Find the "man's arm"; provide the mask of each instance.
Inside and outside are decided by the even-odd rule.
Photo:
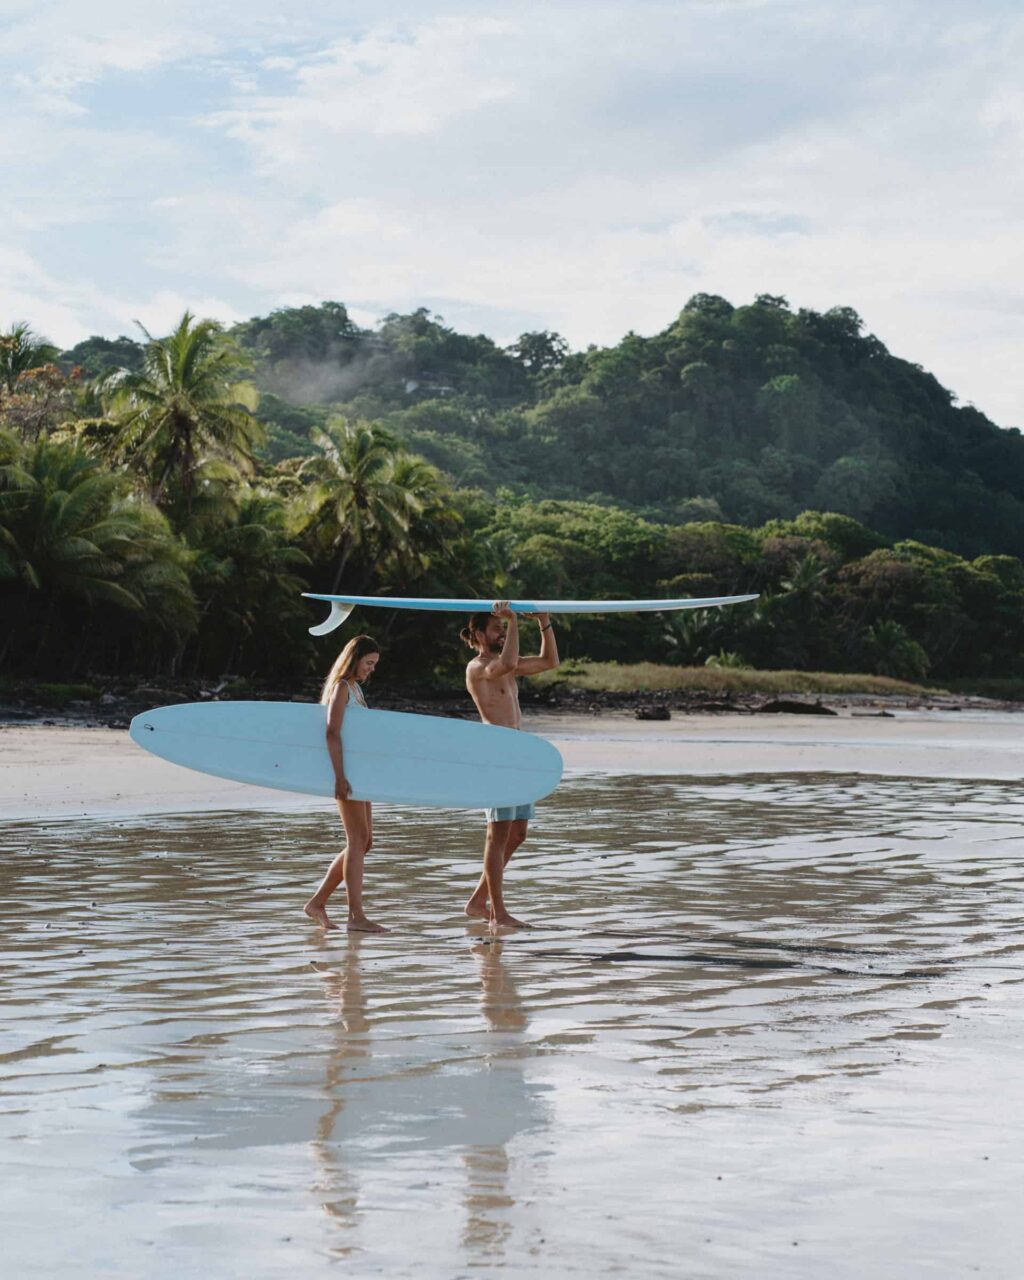
[[[517,616],[509,607],[507,601],[496,601],[492,610],[494,614],[507,620],[507,627],[503,647],[500,656],[478,672],[480,679],[496,679],[515,672],[519,663],[519,641]]]
[[[517,675],[528,676],[559,667],[560,662],[553,627],[547,614],[534,615],[540,627],[541,650],[538,656],[519,659],[515,669]]]

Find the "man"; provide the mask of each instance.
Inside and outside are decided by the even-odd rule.
[[[519,652],[518,618],[506,601],[496,601],[491,614],[473,614],[461,637],[477,654],[467,665],[466,685],[484,722],[515,729],[521,728],[521,715],[516,677],[536,674],[559,666],[559,658],[552,625],[547,614],[527,614],[540,626],[541,648],[538,656],[521,658]],[[492,927],[527,927],[508,913],[503,896],[503,870],[515,851],[525,840],[529,822],[534,812],[532,804],[517,808],[488,810],[486,839],[481,879],[465,908],[467,916],[490,919]]]

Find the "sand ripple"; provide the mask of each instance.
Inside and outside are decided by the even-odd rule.
[[[477,816],[381,811],[367,878],[369,910],[396,930],[384,938],[325,937],[302,920],[301,904],[338,842],[331,814],[225,814],[100,822],[10,823],[0,834],[2,1004],[0,1102],[5,1180],[5,1255],[18,1276],[325,1275],[347,1259],[355,1275],[586,1274],[816,1277],[1014,1275],[1020,1244],[1019,1031],[1024,970],[1024,801],[1013,784],[801,775],[767,780],[636,778],[569,781],[546,806],[510,877],[511,908],[541,927],[496,943],[458,914],[474,882],[483,831]]]

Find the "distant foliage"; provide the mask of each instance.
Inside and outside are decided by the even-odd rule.
[[[16,322],[0,335],[0,394],[12,395],[25,375],[51,363],[57,354],[57,348],[32,330],[31,326],[25,322]]]
[[[111,472],[74,443],[63,441],[22,441],[9,431],[0,430],[0,667],[68,675],[123,662],[129,669],[144,669],[155,661],[168,661],[197,624],[195,602],[188,581],[188,554],[157,509],[135,494],[126,475]]]
[[[808,508],[843,514],[891,538],[912,538],[973,555],[996,552],[1024,555],[1024,441],[1016,429],[1001,430],[971,406],[959,406],[931,374],[889,353],[851,308],[792,311],[783,297],[764,295],[740,308],[712,295],[695,295],[666,330],[647,338],[630,333],[615,346],[571,353],[561,336],[544,330],[524,334],[504,351],[486,337],[459,334],[425,310],[387,317],[375,331],[359,330],[339,303],[283,310],[234,331],[257,360],[259,384],[289,402],[330,405],[352,417],[376,419],[459,481],[491,490],[513,485],[534,496],[615,502],[669,523],[695,518],[695,512],[747,525],[795,517]],[[267,418],[292,434],[273,447],[301,451],[302,426],[276,401]]]
[[[300,596],[303,590],[416,595],[628,597],[759,593],[755,605],[679,614],[558,619],[561,652],[570,661],[659,662],[705,670],[795,669],[935,680],[1023,678],[1024,584],[1024,441],[954,400],[928,373],[889,354],[848,308],[793,312],[783,298],[764,296],[745,308],[697,294],[664,332],[574,354],[556,333],[528,332],[504,349],[485,336],[462,335],[425,310],[389,316],[372,332],[355,325],[342,303],[283,309],[228,330],[186,314],[169,336],[89,340],[60,355],[22,323],[0,335],[0,659],[6,671],[62,680],[105,671],[225,674],[295,681],[322,670],[339,637],[313,641],[306,627],[322,614]],[[380,635],[399,680],[453,675],[464,658],[451,617],[375,614],[350,620]]]
[[[1014,427],[1003,431],[972,406],[960,406],[931,374],[889,353],[849,307],[793,311],[783,297],[764,295],[739,308],[720,297],[698,293],[665,330],[648,338],[629,333],[615,346],[572,353],[562,336],[544,329],[525,333],[505,349],[483,335],[463,335],[425,309],[388,316],[373,330],[357,326],[341,302],[281,309],[235,326],[229,333],[253,361],[255,381],[266,396],[259,415],[269,431],[264,454],[271,461],[312,453],[311,437],[331,413],[380,422],[405,444],[445,471],[455,483],[494,491],[510,484],[533,496],[615,502],[669,524],[705,516],[748,525],[796,517],[807,508],[845,515],[889,538],[911,538],[973,556],[988,553],[1024,554],[1024,440]],[[87,377],[116,366],[139,369],[145,348],[126,339],[90,339],[60,358],[67,371],[76,360]]]

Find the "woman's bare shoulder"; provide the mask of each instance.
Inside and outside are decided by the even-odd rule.
[[[332,691],[327,702],[327,710],[329,718],[333,710],[339,709],[343,709],[348,703],[350,696],[350,691],[348,686],[344,680],[339,680]]]

